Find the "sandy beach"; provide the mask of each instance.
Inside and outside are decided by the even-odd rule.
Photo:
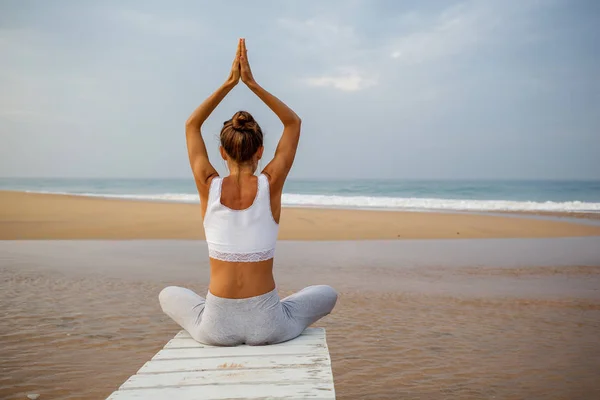
[[[21,239],[204,239],[199,205],[119,200],[73,196],[0,191],[0,240]],[[589,226],[572,223],[501,216],[466,214],[450,214],[430,212],[413,212],[295,208],[283,208],[279,240],[361,240],[386,239],[504,238],[569,237],[600,235],[600,226]]]
[[[597,399],[600,395],[597,373],[600,368],[600,347],[597,339],[600,328],[600,226],[558,221],[485,215],[303,209],[285,209],[282,216],[281,239],[277,252],[275,273],[281,297],[314,283],[331,284],[341,293],[335,312],[315,325],[326,327],[338,399],[456,398],[467,399]],[[161,312],[156,295],[166,285],[182,285],[204,294],[208,284],[208,263],[198,205],[139,202],[67,196],[1,192],[0,197],[0,341],[0,399],[23,399],[29,393],[39,393],[43,399],[103,399],[146,362],[179,328]]]

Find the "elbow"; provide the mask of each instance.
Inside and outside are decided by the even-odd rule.
[[[199,130],[200,126],[194,121],[192,119],[188,119],[185,123],[185,128],[186,132],[188,131],[192,131]]]
[[[298,128],[301,124],[301,119],[298,115],[294,114],[294,116],[285,121],[284,125],[287,126],[298,126]]]

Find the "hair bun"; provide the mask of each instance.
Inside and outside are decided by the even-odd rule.
[[[239,131],[243,131],[251,129],[255,123],[254,119],[250,113],[243,111],[238,111],[232,118],[232,127]]]
[[[240,164],[251,161],[261,146],[263,146],[263,134],[259,125],[254,119],[251,114],[245,111],[239,111],[234,114],[232,118],[224,122],[220,135],[220,142],[228,157],[227,159]]]

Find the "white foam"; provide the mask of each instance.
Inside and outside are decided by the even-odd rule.
[[[318,206],[352,208],[371,208],[413,210],[441,210],[464,211],[533,211],[578,212],[600,212],[600,203],[592,203],[576,201],[564,202],[542,202],[495,200],[461,200],[451,199],[417,198],[376,197],[362,196],[339,196],[284,194],[282,201],[284,205],[293,206]]]
[[[120,199],[165,202],[192,203],[199,203],[199,194],[193,194],[170,193],[158,194],[109,194],[87,193],[54,192],[52,191],[27,191],[25,192],[32,193],[68,195],[75,196],[94,197]]]
[[[282,200],[283,206],[308,207],[345,208],[362,209],[382,209],[428,211],[528,211],[565,212],[600,212],[600,203],[582,202],[578,201],[560,202],[547,201],[543,202],[496,200],[468,200],[421,198],[408,198],[357,196],[310,195],[302,194],[284,194]],[[199,196],[195,194],[169,193],[159,194],[107,194],[85,193],[49,192],[40,192],[35,193],[46,193],[110,198],[149,201],[188,203],[199,203]]]

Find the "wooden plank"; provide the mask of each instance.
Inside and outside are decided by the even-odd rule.
[[[153,389],[119,390],[110,395],[107,400],[191,400],[208,399],[212,400],[233,399],[265,399],[282,400],[311,399],[328,400],[335,399],[335,392],[332,384],[323,384],[315,385],[311,384],[280,383],[276,384],[259,384],[219,385],[188,386]]]
[[[328,354],[326,346],[322,345],[290,345],[288,346],[244,346],[212,348],[194,348],[172,349],[164,349],[159,351],[151,360],[178,359],[195,358],[218,357],[229,357],[252,356],[258,357],[268,355],[314,354]]]
[[[253,356],[237,357],[233,358],[229,357],[219,357],[148,361],[139,370],[137,374],[187,371],[200,371],[222,369],[222,368],[235,369],[274,368],[293,368],[311,365],[329,367],[330,363],[330,359],[329,354],[313,355],[303,355],[272,355],[257,357]]]
[[[297,338],[280,344],[264,346],[249,346],[245,345],[233,347],[210,346],[198,343],[184,331],[179,332],[175,337],[134,375],[127,380],[120,388],[109,396],[108,400],[161,399],[203,400],[236,399],[294,399],[301,398],[324,399],[335,399],[335,393],[330,358],[325,337],[325,330],[321,328],[310,328]]]
[[[199,373],[195,371],[187,372],[173,372],[157,374],[138,374],[131,377],[120,387],[121,390],[126,389],[171,387],[225,384],[223,385],[236,384],[258,384],[284,382],[288,381],[298,383],[298,382],[314,384],[327,383],[330,375],[327,371],[319,366],[307,366],[303,368],[252,369],[226,369],[206,371]]]

